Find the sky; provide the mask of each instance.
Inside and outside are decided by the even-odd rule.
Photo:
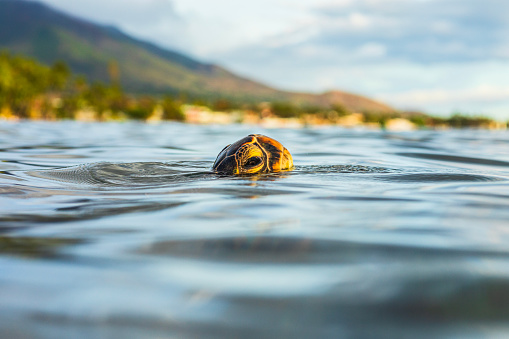
[[[216,63],[236,73],[280,89],[318,93],[337,89],[364,95],[389,104],[398,109],[423,111],[431,114],[446,115],[456,112],[487,115],[498,119],[509,120],[509,7],[509,1],[497,0],[210,0],[41,0],[46,4],[97,23],[114,25],[130,35],[153,42],[163,47],[179,51],[205,62]]]

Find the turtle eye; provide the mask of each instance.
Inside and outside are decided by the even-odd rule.
[[[246,167],[254,167],[260,165],[262,162],[262,158],[258,156],[254,156],[254,157],[249,158],[245,164]]]

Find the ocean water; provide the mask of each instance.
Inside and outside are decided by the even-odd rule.
[[[266,129],[249,126],[203,126],[172,123],[154,125],[131,123],[4,123],[0,123],[0,338],[423,338],[509,338],[509,133],[505,131],[421,131],[402,133],[334,128]],[[224,146],[250,133],[262,133],[278,140],[294,154],[294,171],[245,177],[220,176],[210,172],[213,161]]]

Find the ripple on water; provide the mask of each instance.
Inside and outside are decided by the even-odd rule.
[[[87,164],[73,167],[43,171],[32,171],[28,173],[35,177],[82,185],[94,185],[104,187],[119,187],[132,188],[138,186],[152,186],[176,184],[200,180],[210,176],[210,169],[204,166],[204,162],[196,162],[183,161],[171,163],[149,162],[123,163],[103,163]]]
[[[369,258],[374,261],[397,261],[420,260],[424,258],[431,260],[458,258],[474,254],[494,258],[509,258],[509,252],[505,251],[476,250],[456,248],[432,247],[418,247],[410,245],[375,243],[365,243],[345,240],[325,239],[309,237],[271,236],[247,236],[243,235],[235,236],[226,235],[218,237],[191,238],[162,240],[141,246],[135,252],[146,255],[182,258],[192,258],[200,261],[253,262],[270,264],[311,263],[331,264],[336,263],[349,263]]]
[[[294,170],[289,173],[294,174],[316,174],[339,173],[391,173],[396,172],[399,170],[380,167],[376,167],[360,165],[308,165],[306,166],[295,166]]]
[[[504,161],[481,158],[451,155],[449,154],[423,153],[395,153],[398,155],[408,157],[421,159],[436,160],[446,162],[451,162],[480,165],[495,166],[509,167],[509,162]]]
[[[202,338],[335,338],[339,337],[378,338],[487,337],[497,328],[502,339],[509,333],[509,236],[507,230],[509,207],[507,133],[419,131],[404,133],[337,129],[257,130],[244,126],[204,126],[177,124],[11,124],[6,127],[0,122],[0,337],[83,338],[97,337],[98,333],[117,338],[163,337]],[[218,152],[229,142],[256,131],[279,139],[293,153],[296,166],[292,171],[249,176],[219,176],[209,170]]]
[[[405,174],[389,175],[377,176],[376,179],[380,181],[392,182],[409,183],[421,183],[444,182],[484,182],[505,181],[508,179],[500,177],[484,175],[473,174],[451,173],[413,173],[411,174]]]
[[[232,176],[216,175],[210,171],[210,162],[201,162],[182,161],[170,163],[150,162],[124,163],[94,163],[58,169],[33,171],[27,172],[30,176],[44,179],[81,185],[89,185],[105,187],[123,187],[127,188],[181,184],[188,182],[195,182],[206,179],[219,178],[231,180],[269,181],[281,179],[288,175],[340,173],[393,173],[398,170],[379,167],[374,167],[359,165],[319,165],[297,166],[292,170],[275,173],[269,173],[258,175]]]

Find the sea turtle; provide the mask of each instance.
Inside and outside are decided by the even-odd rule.
[[[269,137],[259,134],[251,134],[227,146],[219,153],[213,166],[214,171],[221,174],[248,174],[274,172],[291,169],[293,166],[293,160],[289,151],[279,142]]]

